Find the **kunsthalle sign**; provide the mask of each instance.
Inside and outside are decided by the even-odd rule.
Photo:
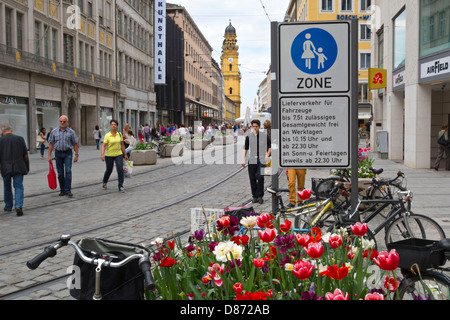
[[[154,30],[155,52],[155,84],[166,84],[166,0],[155,0],[155,23]]]
[[[278,112],[279,120],[279,163],[281,167],[289,168],[302,167],[348,167],[350,163],[350,93],[351,89],[350,66],[350,22],[333,22],[315,23],[281,23],[278,27],[278,82],[279,108]]]

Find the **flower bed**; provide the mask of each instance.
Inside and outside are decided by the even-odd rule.
[[[198,230],[193,235],[194,241],[184,246],[179,239],[170,241],[158,240],[153,259],[156,289],[146,294],[148,299],[176,300],[181,299],[210,300],[338,300],[383,299],[390,298],[390,291],[395,290],[398,284],[397,279],[390,277],[390,272],[397,268],[399,259],[395,250],[378,253],[373,247],[373,243],[364,239],[364,235],[367,231],[367,225],[358,223],[347,229],[336,230],[334,234],[322,234],[320,229],[314,229],[308,234],[292,234],[290,220],[283,221],[264,212],[260,215],[251,215],[240,220],[236,217],[225,215],[218,219],[211,230]],[[240,224],[251,231],[244,235],[239,235]]]

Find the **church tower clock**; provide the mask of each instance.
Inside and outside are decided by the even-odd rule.
[[[225,30],[224,40],[222,46],[221,65],[221,69],[224,77],[225,85],[225,95],[235,102],[236,108],[236,118],[240,118],[240,110],[241,104],[240,89],[241,75],[239,69],[238,58],[239,56],[238,51],[236,30],[232,25],[230,20],[229,26]]]

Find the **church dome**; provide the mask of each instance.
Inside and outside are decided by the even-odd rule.
[[[236,32],[236,29],[232,26],[231,21],[230,22],[226,29],[225,30],[225,34],[234,34],[235,36]]]

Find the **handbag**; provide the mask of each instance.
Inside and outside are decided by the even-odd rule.
[[[133,163],[134,162],[129,160],[125,162],[123,168],[124,176],[130,178],[132,178]]]
[[[444,147],[448,147],[449,145],[448,141],[444,139],[446,138],[445,137],[443,133],[442,136],[441,134],[437,141],[438,144],[444,146]]]
[[[49,172],[47,176],[48,180],[48,184],[50,188],[50,189],[55,190],[57,186],[57,181],[56,174],[54,170],[54,168],[52,162],[50,162],[49,165]]]
[[[39,134],[36,138],[36,142],[37,142],[41,143],[45,141],[44,140]]]

